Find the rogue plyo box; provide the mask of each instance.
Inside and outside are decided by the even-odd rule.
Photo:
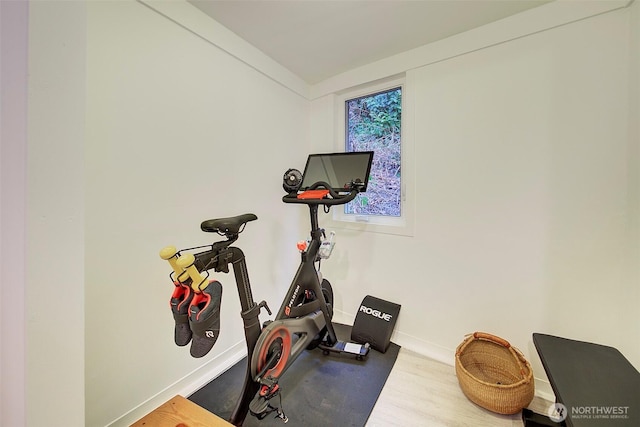
[[[369,295],[367,295],[363,300],[358,310],[352,329],[351,336],[351,340],[360,343],[369,343],[371,347],[383,353],[386,351],[389,346],[392,333],[400,311],[401,305],[383,300]]]

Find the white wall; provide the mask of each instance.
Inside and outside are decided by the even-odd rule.
[[[637,258],[637,196],[638,140],[630,135],[629,123],[637,124],[637,107],[630,111],[629,90],[638,102],[638,73],[631,75],[630,56],[637,64],[638,50],[631,50],[630,9],[623,9],[501,43],[407,72],[416,109],[408,112],[415,123],[415,159],[416,181],[416,234],[411,238],[371,233],[342,232],[342,241],[334,252],[337,262],[326,263],[325,276],[337,278],[338,308],[353,315],[364,295],[371,294],[403,304],[394,339],[401,344],[451,363],[456,347],[467,333],[480,330],[500,335],[524,351],[542,382],[546,379],[530,337],[535,331],[611,345],[621,350],[636,366],[640,366]],[[329,114],[327,96],[314,101],[315,123],[321,124]]]
[[[273,304],[286,289],[298,258],[295,246],[300,207],[282,204],[280,179],[286,168],[304,163],[308,150],[309,101],[272,80],[150,8],[137,2],[97,2],[87,4],[87,136],[85,146],[85,234],[86,422],[86,426],[101,426],[117,420],[114,425],[127,425],[155,407],[150,405],[118,418],[151,397],[156,406],[182,390],[193,391],[193,383],[204,382],[242,356],[244,339],[238,299],[233,275],[215,274],[224,286],[220,339],[204,359],[191,359],[188,347],[180,348],[173,343],[173,321],[168,302],[174,287],[168,278],[171,268],[157,254],[166,244],[184,248],[207,244],[220,238],[199,231],[202,220],[253,212],[260,219],[249,224],[237,244],[245,250],[256,301],[266,299]]]
[[[27,177],[27,215],[26,285],[25,294],[27,369],[26,394],[27,426],[44,426],[82,425],[84,421],[84,244],[84,182],[83,171],[85,96],[85,11],[83,2],[29,2],[29,67]]]

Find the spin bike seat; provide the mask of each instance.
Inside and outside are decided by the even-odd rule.
[[[238,234],[245,223],[258,219],[256,215],[251,213],[248,213],[232,217],[206,220],[201,223],[201,230],[205,232],[213,232],[221,234]]]

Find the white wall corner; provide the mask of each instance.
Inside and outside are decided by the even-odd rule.
[[[170,1],[158,0],[136,0],[183,28],[223,51],[276,82],[309,100],[309,86],[306,82],[255,47],[242,39],[234,33],[208,16],[185,0],[174,0]]]
[[[27,201],[26,162],[28,114],[28,2],[0,2],[0,94],[0,257],[1,261],[0,268],[0,425],[17,426],[26,424],[25,383],[26,379],[25,306],[26,264],[26,205]]]

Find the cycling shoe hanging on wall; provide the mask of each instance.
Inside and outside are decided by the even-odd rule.
[[[174,271],[170,275],[175,287],[170,300],[170,305],[175,322],[174,335],[175,343],[179,346],[185,346],[191,342],[190,353],[192,357],[199,358],[205,356],[211,350],[218,338],[220,329],[220,311],[222,295],[222,285],[217,280],[209,280],[201,275],[194,265],[195,257],[189,253],[182,255],[174,247],[170,246],[160,250],[160,257],[168,261]]]

